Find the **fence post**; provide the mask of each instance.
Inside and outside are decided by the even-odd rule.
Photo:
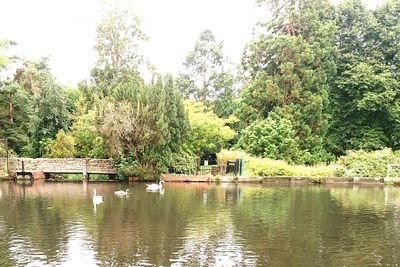
[[[83,181],[88,181],[89,179],[88,169],[87,164],[88,166],[89,159],[87,158],[85,158],[84,162],[84,166],[82,174],[82,177]]]
[[[241,156],[240,161],[240,176],[243,176],[244,174],[244,160]]]

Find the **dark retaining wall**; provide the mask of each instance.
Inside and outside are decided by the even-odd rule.
[[[384,185],[384,178],[351,178],[335,177],[321,178],[299,177],[286,177],[282,176],[278,177],[243,177],[223,176],[221,177],[213,176],[179,175],[165,175],[160,178],[167,182],[226,182],[249,183],[259,183],[294,184],[361,184],[380,185]]]

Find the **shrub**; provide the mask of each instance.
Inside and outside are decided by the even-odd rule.
[[[155,179],[159,178],[160,174],[160,169],[156,168],[162,168],[162,164],[158,164],[161,166],[156,166],[157,164],[153,164],[153,161],[146,159],[141,162],[136,161],[133,155],[126,156],[122,155],[118,159],[114,159],[113,164],[116,168],[118,172],[118,179],[125,180],[129,177],[137,177],[144,180],[151,179]]]
[[[270,112],[267,118],[260,121],[255,121],[243,130],[241,137],[238,142],[238,146],[254,156],[267,157],[273,159],[281,159],[290,162],[296,162],[299,158],[299,154],[298,139],[290,118],[290,116],[285,115],[281,109],[277,109],[272,112]]]
[[[306,177],[342,177],[344,174],[344,167],[337,164],[332,164],[330,165],[306,166],[300,165],[294,166],[290,166],[291,169],[295,176]]]
[[[117,170],[118,174],[118,178],[121,180],[125,180],[130,176],[140,177],[140,171],[138,171],[138,164],[135,160],[133,156],[129,156],[125,157],[126,156],[121,156],[117,159],[113,159],[113,164]]]
[[[289,165],[285,162],[280,160],[273,160],[266,158],[260,158],[247,156],[245,159],[245,171],[247,175],[268,176],[293,176],[294,174],[291,169]]]
[[[168,173],[183,174],[193,174],[196,172],[197,162],[197,158],[195,154],[189,151],[185,151],[184,149],[180,149],[176,152],[171,154],[168,160]]]
[[[106,141],[100,134],[96,126],[96,122],[95,111],[89,111],[87,114],[77,117],[73,123],[70,135],[74,138],[76,150],[77,150],[76,155],[78,157],[103,158],[109,158],[110,152],[110,148]]]
[[[400,164],[400,152],[394,152],[390,149],[386,148],[384,149],[371,152],[367,152],[362,150],[358,151],[348,151],[347,155],[340,158],[335,164],[310,166],[298,165],[291,165],[281,160],[276,160],[265,158],[260,158],[251,156],[241,151],[232,151],[222,150],[217,156],[219,164],[226,164],[227,160],[243,157],[245,162],[245,171],[246,175],[266,176],[289,176],[310,177],[314,178],[323,177],[385,177],[387,173],[387,163]],[[400,177],[400,167],[391,168],[390,176]]]
[[[75,142],[73,137],[67,134],[62,130],[60,130],[57,134],[55,140],[50,141],[47,145],[45,149],[45,156],[47,157],[58,158],[72,158],[76,156]]]
[[[244,158],[245,171],[246,175],[267,176],[288,176],[311,177],[341,177],[344,173],[344,167],[337,164],[327,165],[308,166],[300,165],[291,165],[284,161],[280,160],[275,160],[267,158],[260,158],[251,156],[242,151],[237,150],[235,151],[223,150],[217,154],[217,158],[220,165],[225,165],[227,161],[238,158]]]
[[[344,176],[349,177],[385,177],[387,172],[387,164],[392,163],[400,164],[400,157],[399,152],[395,153],[390,148],[385,148],[385,149],[368,152],[362,150],[356,151],[348,151],[346,155],[339,158],[338,163],[344,167]],[[391,172],[390,176],[399,176],[400,172],[400,168],[393,168]]]

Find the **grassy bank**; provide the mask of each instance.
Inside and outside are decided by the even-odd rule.
[[[334,177],[344,177],[348,178],[363,177],[375,178],[380,177],[386,177],[387,173],[387,164],[400,164],[400,152],[385,148],[384,149],[371,152],[361,151],[349,151],[346,155],[341,157],[335,162],[325,165],[324,164],[313,166],[295,165],[291,165],[286,162],[279,160],[274,160],[266,158],[260,158],[251,156],[241,151],[230,151],[224,150],[217,154],[218,164],[226,164],[227,160],[238,158],[243,158],[245,163],[245,176],[253,176],[276,177],[282,176],[289,177],[309,177],[313,178]],[[390,172],[390,177],[400,177],[400,167],[393,167]]]

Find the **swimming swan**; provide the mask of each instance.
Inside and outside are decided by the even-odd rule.
[[[96,193],[96,189],[94,189],[93,199],[93,203],[95,204],[99,204],[103,202],[104,198],[103,196],[97,196]]]
[[[162,180],[160,180],[159,184],[146,184],[147,187],[146,188],[147,191],[158,191],[162,189],[163,184],[164,184],[166,183]]]
[[[113,193],[118,196],[127,196],[128,194],[129,189],[124,190],[126,191],[122,190],[116,191]]]

